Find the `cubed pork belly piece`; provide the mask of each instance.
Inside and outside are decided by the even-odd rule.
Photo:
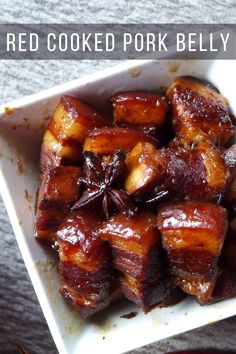
[[[142,210],[133,216],[126,215],[125,213],[116,214],[108,220],[98,229],[97,236],[109,242],[111,246],[113,255],[113,260],[115,268],[131,276],[143,281],[151,282],[159,278],[162,274],[163,260],[161,245],[161,237],[156,225],[156,214]]]
[[[222,145],[226,144],[233,135],[234,135],[235,131],[231,118],[227,101],[213,86],[206,82],[190,76],[177,77],[167,90],[167,97],[171,106],[173,116],[172,120],[176,133],[180,132],[184,128],[198,128],[208,135],[209,139],[215,143]]]
[[[92,107],[83,101],[77,98],[70,96],[63,96],[58,106],[57,107],[52,120],[49,125],[49,129],[58,140],[64,143],[73,141],[83,143],[84,138],[87,132],[92,129],[105,126],[109,124],[108,120],[100,114]]]
[[[230,181],[230,172],[218,148],[211,141],[200,141],[197,145],[192,148],[186,149],[182,147],[177,149],[169,148],[164,148],[157,150],[153,145],[146,143],[138,143],[135,147],[127,156],[126,160],[127,168],[127,174],[125,182],[125,189],[130,193],[141,197],[147,201],[158,201],[163,197],[171,197],[175,199],[191,199],[209,201],[219,201],[227,189]]]
[[[40,166],[42,171],[56,166],[69,165],[80,165],[82,158],[82,146],[85,135],[89,130],[99,127],[109,125],[107,120],[86,103],[79,99],[71,96],[63,96],[60,101],[57,107],[46,131],[44,135],[41,152]]]
[[[159,199],[166,195],[173,195],[176,188],[181,192],[181,198],[183,198],[184,194],[183,188],[178,187],[184,182],[183,175],[188,172],[188,167],[184,160],[176,154],[176,151],[172,149],[164,148],[158,150],[150,144],[146,143],[138,143],[135,147],[127,156],[126,160],[127,168],[127,173],[125,183],[126,190],[131,194],[138,196],[147,201],[154,200],[159,201]]]
[[[42,183],[39,191],[38,206],[41,210],[62,210],[70,208],[75,202],[78,198],[79,194],[79,179],[81,170],[79,167],[71,166],[65,166],[61,167],[57,167],[51,170],[47,173],[43,175]]]
[[[133,92],[121,92],[111,97],[111,100],[113,108],[113,116],[116,124],[121,126],[126,124],[140,127],[142,126],[149,127],[158,127],[162,126],[166,119],[168,108],[167,100],[164,96],[154,93],[137,91],[137,92],[131,91]]]
[[[79,196],[79,186],[78,182],[81,171],[79,167],[71,166],[62,166],[60,167],[56,167],[47,171],[47,173],[43,174],[42,181],[39,191],[37,204],[36,217],[36,237],[53,241],[54,241],[57,229],[62,221],[78,198]]]
[[[145,312],[149,312],[153,306],[163,306],[168,303],[169,304],[176,300],[176,293],[179,294],[179,291],[176,292],[176,288],[170,280],[165,278],[165,256],[161,247],[161,242],[160,235],[156,226],[156,214],[149,212],[141,211],[132,217],[124,214],[119,214],[114,216],[109,220],[97,231],[97,235],[110,243],[112,250],[114,267],[123,273],[120,278],[122,292],[127,298],[143,308]]]
[[[175,203],[167,203],[159,208],[158,221],[158,227],[162,235],[162,243],[168,255],[169,265],[169,270],[176,285],[180,287],[186,293],[196,296],[199,303],[204,304],[211,298],[219,273],[219,267],[218,263],[226,233],[228,224],[227,219],[227,211],[223,207],[208,203],[198,202],[177,202]]]
[[[147,142],[155,146],[159,143],[155,138],[141,131],[136,129],[129,128],[111,127],[113,128],[105,128],[95,129],[89,132],[86,137],[83,147],[85,151],[90,151],[97,154],[101,154],[108,155],[113,154],[117,150],[122,150],[126,153],[132,150],[137,143],[142,142]]]
[[[60,288],[60,293],[70,305],[76,309],[84,318],[88,317],[108,307],[111,301],[113,286],[111,280],[111,269],[108,264],[96,271],[87,271],[79,267],[72,262],[59,262]]]
[[[186,165],[187,169],[184,171],[183,178],[183,191],[186,198],[207,201],[217,202],[222,199],[222,197],[227,189],[230,181],[230,172],[225,162],[219,149],[210,141],[200,141],[196,146],[189,150],[185,151],[186,150],[176,152]],[[175,187],[178,195],[178,184],[176,184]]]
[[[113,272],[111,254],[108,243],[95,236],[94,231],[100,224],[102,220],[100,216],[89,210],[71,212],[65,219],[61,225],[57,233],[58,239],[60,263],[59,261],[60,287],[60,293],[83,317],[87,317],[108,306],[110,302],[113,284]]]

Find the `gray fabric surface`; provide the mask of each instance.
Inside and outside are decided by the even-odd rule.
[[[42,22],[94,22],[120,22],[147,23],[176,22],[235,23],[236,17],[235,0],[216,1],[194,0],[133,1],[123,0],[83,1],[67,0],[63,1],[27,0],[6,0],[1,2],[0,22],[19,22],[23,23]],[[34,354],[53,353],[57,352],[31,284],[16,242],[2,201],[0,201],[0,353],[17,353],[15,343],[21,340]],[[1,61],[0,66],[0,102],[2,103],[55,85],[116,64],[115,62],[102,61],[98,62],[92,61],[77,62],[73,61],[29,62]],[[155,353],[159,354],[173,350],[191,348],[212,348],[224,350],[236,350],[235,330],[236,326],[236,316],[224,321],[147,346],[131,352],[132,354],[139,353]]]

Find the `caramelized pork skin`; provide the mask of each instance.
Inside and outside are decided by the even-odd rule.
[[[232,122],[227,101],[215,88],[205,82],[190,76],[185,76],[175,79],[174,81],[167,90],[167,97],[171,106],[173,118],[172,122],[176,132],[179,133],[184,128],[197,128],[208,135],[209,138],[215,143],[222,145],[226,144],[235,132]]]
[[[136,129],[126,128],[112,127],[114,128],[105,128],[95,129],[89,132],[86,136],[84,144],[84,151],[90,151],[94,153],[107,155],[112,154],[117,150],[122,150],[126,153],[132,150],[137,143],[142,142],[147,142],[155,146],[159,143],[157,140],[149,135],[144,133],[141,131]]]
[[[60,101],[55,111],[52,119],[45,133],[42,144],[40,166],[42,171],[52,167],[64,165],[80,165],[82,158],[82,146],[85,135],[88,131],[95,128],[109,125],[108,121],[94,110],[91,106],[75,97],[69,96],[63,96]]]
[[[169,203],[159,208],[158,221],[158,227],[162,235],[162,243],[168,254],[170,272],[175,283],[178,286],[185,292],[195,296],[200,304],[205,304],[212,298],[212,294],[219,274],[218,262],[227,229],[227,211],[223,207],[208,203],[196,202],[178,202],[174,203]]]
[[[111,97],[111,101],[113,106],[113,115],[116,125],[128,124],[136,126],[150,127],[160,127],[165,121],[168,110],[168,105],[165,97],[154,93],[142,92],[135,92],[121,92]]]
[[[113,275],[111,255],[109,245],[94,235],[94,230],[99,226],[102,221],[101,217],[90,211],[72,211],[62,223],[57,233],[58,238],[60,262],[59,264],[60,284],[60,292],[64,298],[78,310],[83,317],[87,317],[109,305],[111,296],[113,280]]]
[[[138,143],[135,147],[127,156],[126,160],[127,168],[127,176],[125,182],[125,188],[131,194],[143,197],[144,200],[158,200],[158,197],[165,193],[169,197],[176,199],[190,199],[210,201],[217,201],[224,193],[227,189],[230,181],[230,172],[220,152],[211,141],[200,141],[197,145],[192,148],[188,148],[178,147],[178,149],[170,148],[164,148],[159,150],[147,143]]]
[[[64,166],[62,167],[56,167],[47,171],[43,176],[41,185],[39,190],[36,213],[36,237],[44,239],[54,242],[56,238],[56,231],[62,221],[69,211],[72,206],[79,197],[79,186],[78,182],[81,172],[80,167],[70,166]]]

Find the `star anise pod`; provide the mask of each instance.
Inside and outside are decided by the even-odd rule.
[[[85,160],[83,168],[83,175],[80,181],[85,185],[85,189],[82,195],[72,208],[72,210],[86,208],[92,208],[99,205],[101,203],[103,211],[108,219],[114,210],[123,211],[133,214],[136,210],[136,207],[132,199],[131,195],[121,188],[120,178],[125,170],[125,153],[120,150],[111,155],[107,156],[101,156],[88,151],[84,152],[84,158]]]

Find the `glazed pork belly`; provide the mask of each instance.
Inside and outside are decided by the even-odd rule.
[[[167,252],[169,263],[169,268],[173,281],[185,292],[195,296],[200,304],[206,304],[214,301],[214,291],[218,277],[222,273],[218,263],[226,233],[228,224],[227,219],[227,211],[223,207],[208,203],[198,202],[177,202],[175,203],[168,203],[160,207],[158,217],[158,227],[162,235],[162,240],[163,246]]]
[[[70,212],[61,225],[57,233],[58,238],[60,263],[59,264],[60,286],[60,292],[67,302],[73,306],[83,317],[87,317],[103,309],[109,305],[113,288],[113,272],[111,254],[109,245],[94,235],[94,232],[103,220],[93,212],[88,210]]]
[[[155,147],[147,143],[139,143],[134,148],[127,156],[126,160],[127,168],[127,173],[125,181],[125,189],[132,195],[138,196],[147,201],[158,201],[163,197],[171,197],[175,199],[191,199],[209,201],[219,201],[227,189],[230,181],[230,172],[218,148],[211,141],[201,141],[193,147],[188,149],[181,147],[177,149],[171,148],[165,148],[157,150]]]
[[[181,149],[175,153],[186,164],[187,170],[184,171],[182,183],[184,196],[188,199],[195,199],[205,201],[217,202],[222,199],[222,197],[227,189],[230,181],[230,172],[226,165],[224,160],[220,151],[213,143],[209,141],[201,141],[192,148],[186,151]],[[178,190],[179,186],[176,182],[175,189],[178,196]]]
[[[113,108],[113,117],[116,125],[124,127],[134,127],[149,133],[156,133],[165,122],[167,117],[168,109],[167,99],[163,96],[155,93],[136,91],[138,92],[131,91],[133,92],[121,92],[111,97],[111,101]]]
[[[117,150],[121,150],[126,153],[132,150],[137,143],[142,142],[148,142],[155,146],[159,143],[155,138],[139,130],[131,128],[111,127],[113,128],[105,128],[95,129],[89,132],[86,137],[83,147],[84,151],[90,151],[96,154],[111,155]]]
[[[98,229],[97,233],[98,237],[109,242],[112,249],[114,267],[123,273],[120,279],[123,292],[126,297],[140,306],[147,312],[154,306],[163,304],[173,288],[164,278],[165,273],[164,269],[165,265],[164,255],[161,246],[161,237],[156,225],[156,214],[142,210],[134,216],[130,216],[125,214],[117,214],[107,221]]]
[[[79,167],[71,166],[63,166],[59,167],[56,167],[47,171],[43,176],[41,186],[39,190],[36,213],[36,237],[52,242],[56,240],[56,233],[57,229],[64,218],[69,212],[71,206],[75,203],[79,196],[79,186],[78,182],[81,171]]]
[[[227,101],[218,91],[215,87],[206,82],[190,76],[177,77],[167,90],[167,97],[171,106],[173,126],[177,134],[184,129],[194,128],[207,134],[210,140],[220,145],[225,145],[234,134],[235,132],[232,122]]]
[[[159,278],[162,272],[161,251],[161,237],[155,223],[156,221],[156,214],[143,211],[140,211],[139,213],[133,216],[126,215],[125,213],[117,214],[112,217],[99,228],[97,232],[98,237],[109,242],[112,248],[114,266],[117,269],[143,281],[152,282]]]
[[[82,146],[86,133],[90,130],[95,128],[109,125],[108,121],[91,107],[91,106],[79,99],[71,96],[63,96],[60,101],[55,111],[52,119],[44,135],[41,151],[40,167],[42,171],[58,166],[69,165],[80,165],[82,160]]]

